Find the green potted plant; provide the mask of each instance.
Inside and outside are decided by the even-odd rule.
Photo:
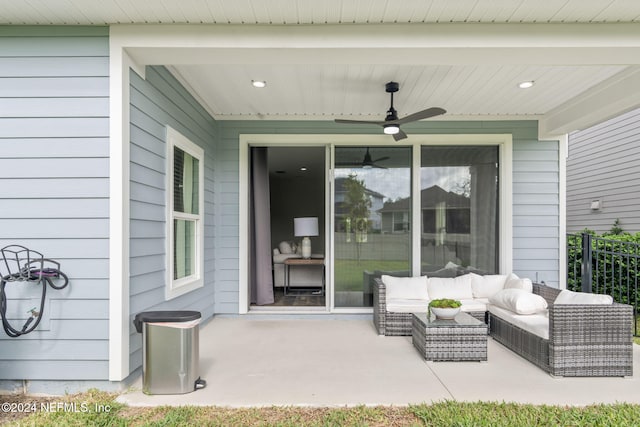
[[[429,312],[434,314],[437,319],[453,319],[460,312],[461,302],[457,300],[451,299],[435,299],[429,302]]]

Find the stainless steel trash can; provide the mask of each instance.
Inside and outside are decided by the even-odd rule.
[[[135,316],[134,323],[138,333],[142,333],[143,373],[143,393],[148,394],[182,394],[191,392],[205,386],[206,382],[199,377],[199,324],[202,313],[195,311],[150,311],[140,313]]]

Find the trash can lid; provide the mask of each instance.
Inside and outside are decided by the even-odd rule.
[[[201,318],[201,313],[197,311],[183,311],[150,311],[138,313],[135,317],[134,324],[138,333],[142,333],[142,323],[144,322],[148,323],[169,322],[187,322],[199,319]]]

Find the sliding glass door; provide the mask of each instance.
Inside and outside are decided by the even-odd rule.
[[[334,307],[371,307],[373,278],[382,274],[411,275],[411,172],[412,154],[411,147],[341,147],[335,147],[334,203]]]
[[[422,146],[421,151],[421,169],[420,173],[421,189],[421,269],[423,273],[432,276],[454,276],[469,272],[476,272],[481,274],[498,272],[498,175],[498,146]]]

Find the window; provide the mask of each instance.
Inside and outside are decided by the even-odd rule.
[[[171,299],[195,289],[203,286],[203,200],[204,196],[203,185],[203,165],[204,151],[181,134],[167,126],[168,174],[168,216],[167,225],[168,247],[168,273],[166,293],[167,299]]]
[[[499,159],[497,146],[452,146],[422,146],[421,151],[421,195],[422,217],[421,250],[422,273],[429,275],[441,273],[443,269],[454,265],[461,271],[471,270],[487,273],[496,273],[499,269]]]

